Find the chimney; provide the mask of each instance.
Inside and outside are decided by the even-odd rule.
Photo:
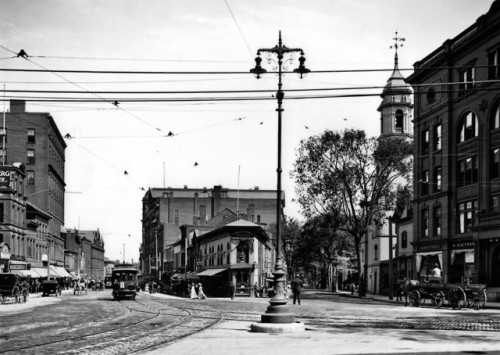
[[[26,105],[24,100],[10,100],[10,112],[13,113],[25,113],[26,111],[25,107]]]

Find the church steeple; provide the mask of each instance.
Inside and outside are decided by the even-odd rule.
[[[381,114],[381,130],[380,137],[393,136],[410,136],[412,133],[412,125],[411,127],[413,105],[411,101],[412,90],[410,85],[406,83],[404,78],[399,69],[398,60],[398,47],[402,47],[406,38],[398,37],[397,30],[394,39],[394,45],[390,47],[395,49],[394,64],[394,69],[385,86],[381,95],[382,101],[378,109]]]

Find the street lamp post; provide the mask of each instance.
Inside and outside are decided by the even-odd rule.
[[[283,63],[287,62],[292,63],[295,58],[295,54],[300,53],[299,62],[299,67],[293,71],[302,77],[311,71],[304,66],[305,59],[303,50],[299,48],[289,48],[283,45],[280,30],[278,46],[270,48],[262,48],[257,51],[257,57],[255,58],[256,66],[249,71],[254,74],[258,80],[262,74],[267,72],[261,65],[262,60],[261,53],[266,53],[266,58],[269,63],[273,62],[277,64],[278,74],[278,88],[276,96],[278,106],[276,110],[278,113],[278,132],[277,183],[276,242],[276,260],[274,274],[274,295],[270,300],[270,305],[267,309],[266,313],[261,316],[261,323],[284,324],[294,323],[294,314],[289,312],[286,305],[287,301],[284,293],[285,287],[285,275],[281,243],[281,175],[282,171],[281,164],[282,126],[282,106],[284,95],[282,87]],[[252,330],[267,332],[256,325],[252,325]]]

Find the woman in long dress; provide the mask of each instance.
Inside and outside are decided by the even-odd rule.
[[[198,286],[198,299],[205,299],[207,298],[203,291],[202,285],[200,283]]]
[[[192,299],[197,299],[198,297],[197,293],[196,292],[194,284],[191,286],[190,297]]]

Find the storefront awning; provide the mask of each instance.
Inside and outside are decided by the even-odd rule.
[[[69,272],[71,278],[75,280],[79,279],[78,278],[78,276],[73,272]]]
[[[72,278],[72,274],[71,276],[63,267],[56,266],[55,268],[58,273],[59,274],[63,277]]]
[[[197,274],[197,276],[213,276],[222,272],[228,269],[207,269]]]
[[[26,272],[26,270],[17,270],[13,269],[15,270],[11,270],[11,273],[19,276],[24,278],[25,277],[29,276],[28,275]]]
[[[47,277],[48,276],[47,271],[47,269],[45,268],[32,268],[32,270],[33,270],[39,275],[43,278],[43,277]]]

